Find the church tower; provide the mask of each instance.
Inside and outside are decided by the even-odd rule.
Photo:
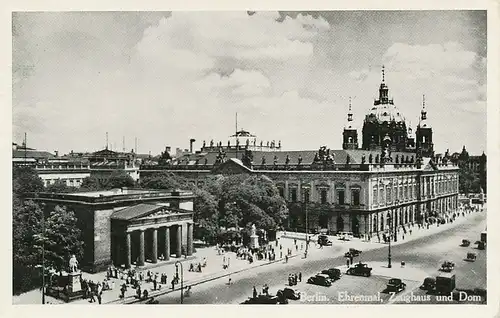
[[[434,154],[432,136],[433,135],[431,126],[429,125],[427,117],[427,112],[425,106],[425,94],[423,97],[421,115],[419,123],[417,127],[416,134],[416,144],[417,152],[421,154],[421,156],[426,157],[432,157]]]
[[[344,128],[343,135],[343,149],[345,150],[349,150],[358,149],[358,139],[357,130],[353,125],[353,116],[351,102],[351,98],[349,98],[349,109],[348,113],[347,122]]]

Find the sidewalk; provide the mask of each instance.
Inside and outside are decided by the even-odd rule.
[[[293,263],[304,261],[303,257],[305,249],[305,233],[298,233],[288,232],[278,240],[278,244],[274,241],[269,243],[275,249],[276,259],[273,263],[267,260],[255,261],[251,264],[246,260],[236,259],[236,254],[231,251],[219,256],[215,247],[198,248],[195,256],[187,259],[178,259],[183,263],[184,287],[190,286],[238,273],[244,271],[274,263],[284,262],[286,251],[290,248],[292,252]],[[308,252],[308,260],[324,257],[323,249],[338,249],[333,253],[341,255],[350,248],[355,248],[364,251],[386,246],[386,243],[379,243],[376,237],[369,241],[356,238],[350,241],[341,241],[335,236],[329,236],[334,245],[321,249],[316,247],[317,236],[312,235]],[[142,271],[146,272],[148,269],[155,273],[166,273],[168,286],[162,285],[160,290],[153,291],[153,283],[141,283],[141,290],[147,289],[150,297],[180,290],[180,284],[175,285],[175,290],[171,288],[170,282],[175,272],[175,258],[167,262],[160,262],[156,264],[147,263]],[[396,245],[440,232],[458,225],[476,213],[467,213],[464,218],[460,215],[453,223],[448,223],[438,226],[433,224],[429,229],[413,227],[411,236],[408,232],[403,241],[401,232],[397,242],[392,241],[391,245]],[[110,303],[117,304],[139,302],[135,297],[135,290],[129,287],[125,294],[125,299],[119,299],[120,287],[125,281],[111,278],[115,283],[115,289],[102,292],[102,304]],[[41,303],[41,290],[37,289],[18,296],[13,296],[13,304],[34,304]],[[188,271],[190,262],[196,264],[206,257],[207,261],[207,266],[203,268],[201,273]],[[83,273],[81,277],[96,282],[102,282],[106,276],[106,272],[93,274]],[[46,296],[46,302],[52,304],[63,303],[65,302]],[[230,266],[225,271],[222,267],[224,257],[228,258]],[[89,304],[87,299],[79,299],[70,303],[74,304]],[[283,254],[280,259],[280,244]]]
[[[277,245],[274,241],[269,243],[275,250],[276,256],[276,260],[271,262],[266,259],[260,260],[256,260],[251,264],[246,260],[236,258],[236,253],[228,252],[219,255],[215,247],[198,248],[196,252],[196,255],[187,259],[178,259],[182,262],[183,270],[183,287],[195,285],[255,268],[275,263],[284,262],[286,253],[288,248],[292,248],[292,254],[289,258],[291,259],[302,253],[299,246],[298,252],[294,247],[293,240],[280,240]],[[150,297],[156,296],[176,291],[178,292],[180,288],[180,284],[176,284],[173,291],[170,283],[176,271],[175,264],[176,259],[172,259],[168,262],[160,262],[156,264],[147,263],[141,270],[145,275],[148,270],[154,273],[163,273],[167,274],[167,285],[158,284],[157,290],[153,290],[153,282],[141,282],[141,290],[147,289]],[[102,304],[115,304],[140,302],[135,298],[136,290],[128,286],[124,299],[120,299],[120,287],[125,281],[120,279],[112,278],[109,280],[115,282],[115,286],[113,290],[105,290],[102,294]],[[37,304],[41,303],[41,290],[37,289],[17,296],[13,296],[13,304]],[[82,273],[82,278],[96,282],[102,282],[106,277],[106,272],[94,273]],[[202,268],[202,272],[188,272],[190,263],[197,264],[203,260],[205,257],[207,261],[207,266]],[[46,303],[55,304],[64,304],[64,301],[48,296],[46,296]],[[88,299],[78,299],[69,303],[72,304],[90,304]],[[223,269],[223,263],[224,257],[229,265],[228,269]],[[282,248],[282,256],[280,259],[280,244]]]

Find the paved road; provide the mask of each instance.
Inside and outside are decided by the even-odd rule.
[[[184,299],[184,304],[217,304],[240,303],[252,295],[252,287],[256,286],[258,290],[266,283],[270,286],[270,292],[274,293],[280,288],[284,287],[289,273],[295,273],[302,272],[303,281],[294,287],[302,292],[302,300],[290,303],[351,303],[349,296],[358,295],[365,295],[365,299],[353,301],[355,303],[405,303],[404,299],[391,298],[391,294],[383,293],[388,277],[374,275],[369,278],[349,276],[345,275],[330,288],[306,284],[305,280],[310,276],[324,269],[345,265],[345,260],[342,256],[338,256],[338,247],[330,247],[321,252],[321,258],[304,260],[296,259],[286,264],[281,263],[262,267],[258,269],[232,276],[233,285],[229,286],[225,278],[192,287],[192,296]],[[473,288],[477,287],[486,288],[486,251],[475,250],[472,246],[467,248],[458,246],[463,238],[469,239],[472,243],[479,239],[480,233],[486,227],[486,212],[479,212],[471,216],[461,224],[447,230],[398,245],[392,247],[393,268],[397,268],[403,259],[406,263],[408,268],[412,268],[430,276],[435,276],[440,265],[445,260],[450,260],[456,264],[455,271],[457,278],[457,288]],[[408,288],[398,296],[410,297],[412,293],[414,297],[411,303],[434,303],[438,302],[433,295],[429,300],[424,291],[419,290],[421,279],[405,279]],[[387,262],[387,247],[380,248],[363,252],[355,261],[379,264]],[[172,304],[180,302],[179,292],[165,295],[158,299],[161,304]],[[478,256],[476,262],[470,263],[463,260],[468,251],[474,251]]]

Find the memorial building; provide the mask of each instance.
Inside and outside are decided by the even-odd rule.
[[[184,191],[176,191],[129,189],[124,188],[104,191],[69,193],[40,193],[33,200],[44,204],[47,211],[51,211],[56,206],[65,206],[68,211],[73,211],[78,219],[77,223],[83,234],[84,248],[83,259],[79,261],[81,268],[90,272],[97,272],[105,269],[112,264],[118,267],[144,266],[146,262],[155,263],[193,254],[193,193]]]

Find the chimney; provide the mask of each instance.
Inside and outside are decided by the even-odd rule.
[[[55,153],[55,157],[59,157],[58,151],[56,150],[53,152]]]
[[[191,140],[190,138],[190,145],[189,152],[192,153],[193,153],[193,144],[196,140],[192,138]]]

